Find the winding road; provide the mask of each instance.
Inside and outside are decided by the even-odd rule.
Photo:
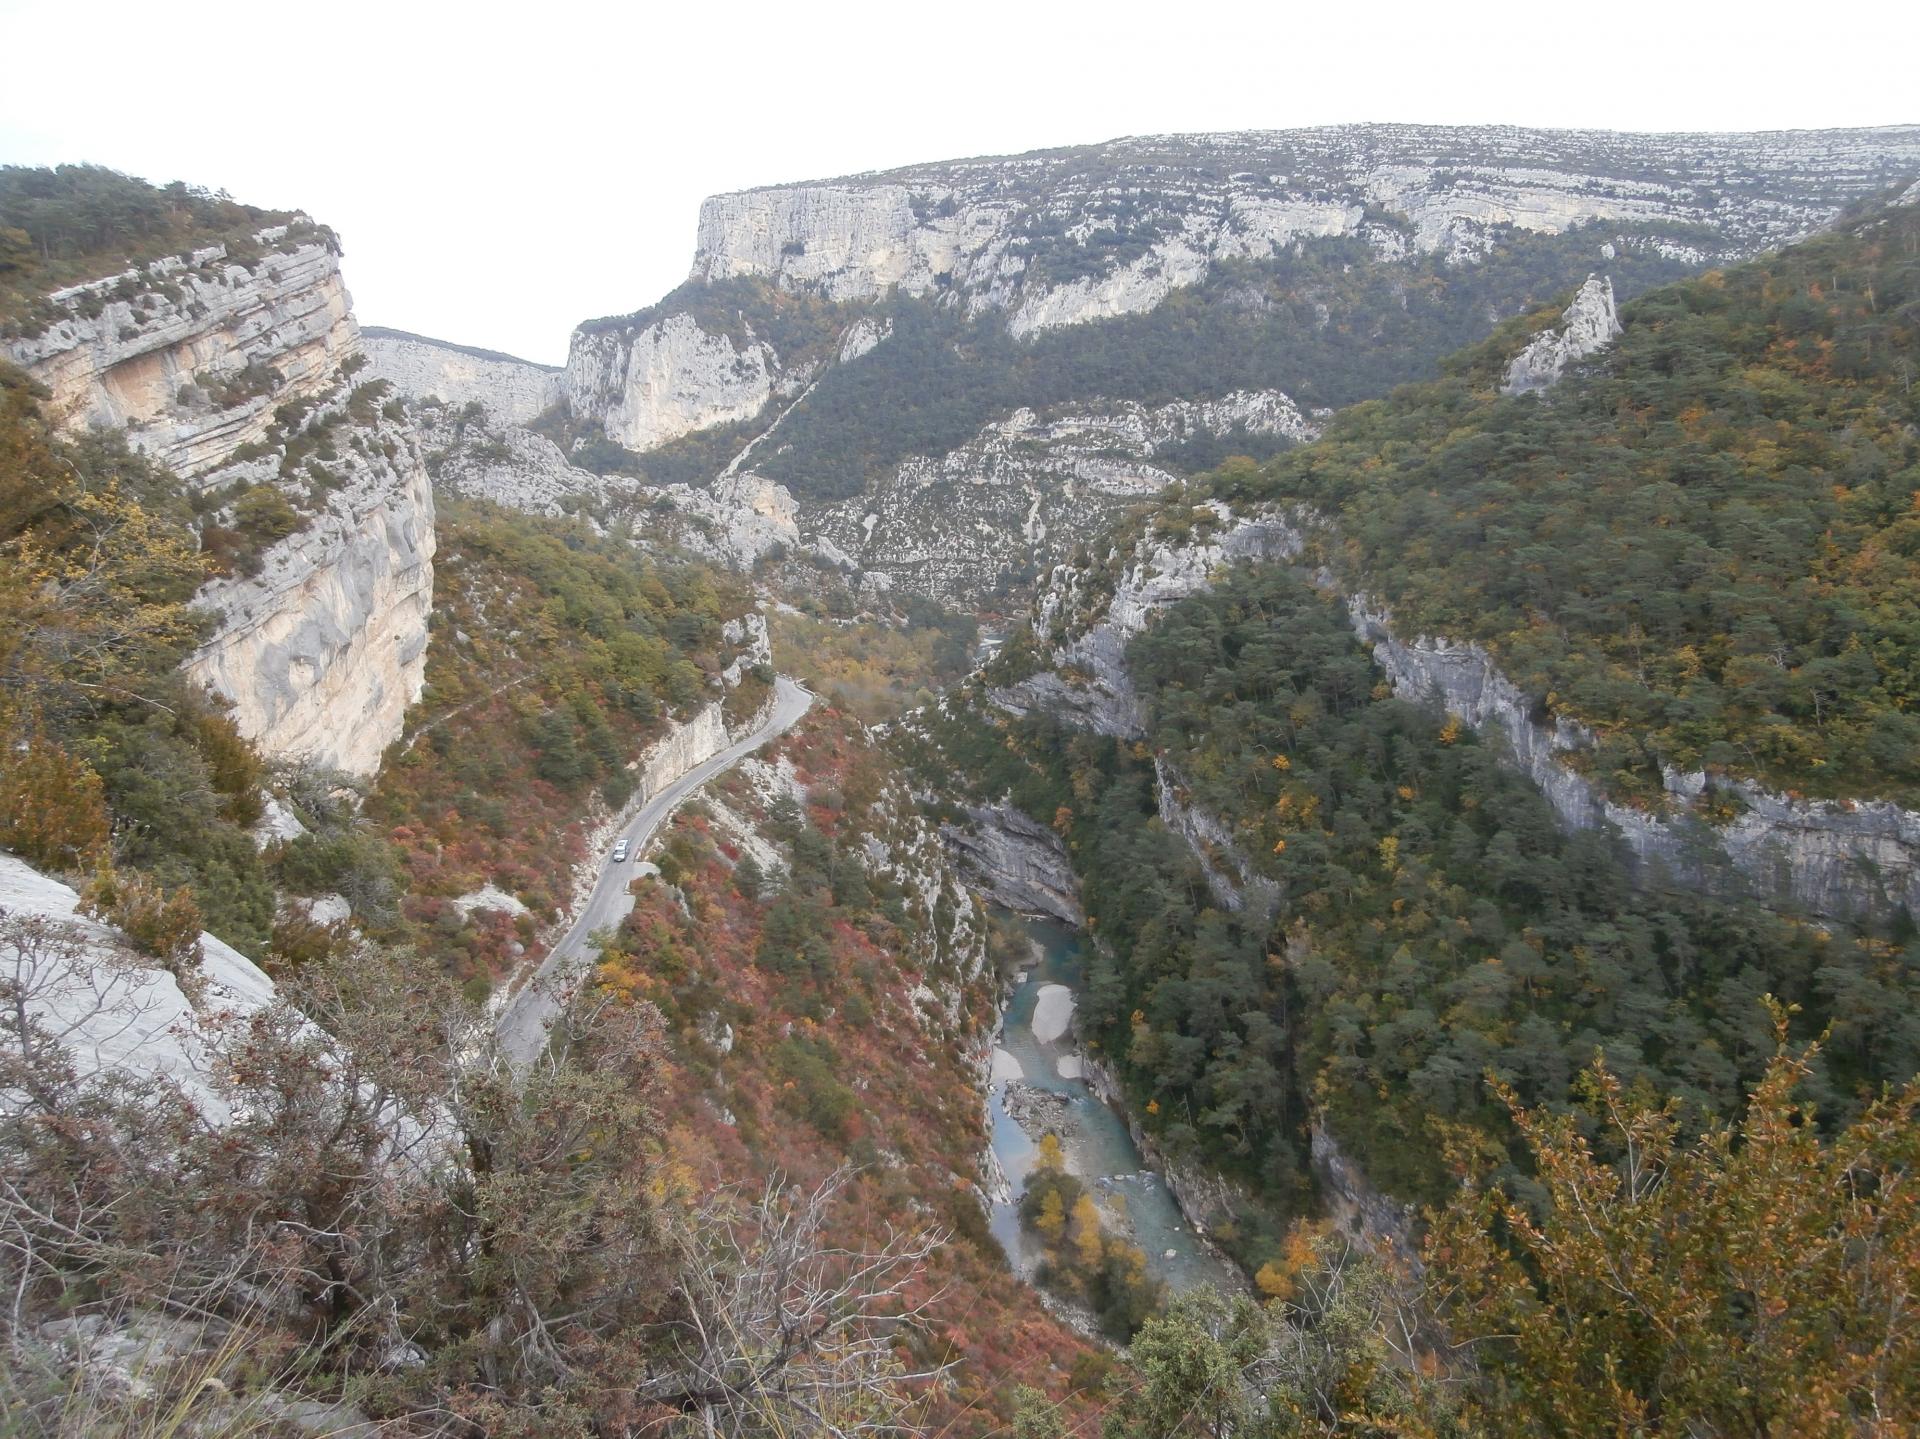
[[[615,928],[634,906],[628,887],[634,868],[661,822],[693,791],[792,726],[805,714],[815,697],[787,675],[777,677],[772,713],[763,727],[701,763],[648,799],[614,838],[625,837],[630,843],[630,858],[622,864],[609,859],[571,927],[553,947],[534,974],[507,1003],[494,1025],[502,1049],[513,1065],[526,1066],[546,1048],[548,1024],[559,1007],[556,981],[570,966],[591,959],[590,938],[595,932]]]

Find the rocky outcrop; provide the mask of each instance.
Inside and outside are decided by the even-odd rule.
[[[679,550],[743,570],[772,552],[803,548],[796,501],[784,487],[751,472],[727,476],[704,488],[681,484],[654,486],[627,475],[598,473],[575,466],[551,439],[518,425],[474,421],[448,406],[416,402],[409,411],[419,429],[434,484],[441,491],[547,516],[575,515],[602,529],[625,520],[636,545],[662,551]]]
[[[1501,393],[1512,395],[1544,390],[1555,384],[1569,365],[1603,350],[1622,334],[1610,279],[1590,274],[1564,313],[1560,325],[1539,333],[1512,361]]]
[[[1407,1277],[1417,1279],[1423,1269],[1414,1233],[1414,1215],[1410,1207],[1397,1203],[1376,1189],[1356,1162],[1346,1155],[1333,1135],[1322,1124],[1312,1126],[1310,1149],[1311,1165],[1322,1199],[1339,1233],[1375,1255],[1400,1261],[1407,1266]]]
[[[939,834],[965,870],[971,886],[994,903],[1020,913],[1044,915],[1076,927],[1084,924],[1078,882],[1061,836],[1005,802],[989,806],[966,806],[966,825],[942,824]]]
[[[727,336],[708,333],[691,315],[675,314],[634,329],[619,324],[580,328],[573,336],[564,377],[564,393],[573,417],[600,423],[610,439],[632,450],[644,452],[703,428],[755,418],[774,396],[781,361],[771,346],[750,338],[740,346]]]
[[[1151,532],[1129,556],[1111,552],[1106,567],[1119,570],[1110,590],[1103,593],[1104,572],[1057,566],[1035,606],[1034,637],[1048,660],[1039,671],[991,691],[994,704],[1015,715],[1041,710],[1062,713],[1098,733],[1129,739],[1145,736],[1145,722],[1126,662],[1126,647],[1157,613],[1207,588],[1215,571],[1232,562],[1255,559],[1279,560],[1297,557],[1304,543],[1298,523],[1277,515],[1236,516],[1220,501],[1209,501],[1193,510],[1190,538],[1173,539]]]
[[[454,407],[416,402],[408,407],[419,432],[433,481],[442,491],[534,514],[554,516],[583,511],[619,513],[643,503],[655,492],[631,477],[598,474],[574,465],[551,439],[514,423],[471,423]]]
[[[777,549],[796,549],[802,544],[797,502],[785,487],[752,472],[723,478],[704,490],[686,486],[670,486],[663,493],[673,505],[704,523],[712,540],[714,556],[744,569]]]
[[[133,444],[185,477],[203,476],[267,433],[276,407],[290,397],[320,394],[332,386],[339,363],[357,351],[356,329],[331,235],[304,221],[259,232],[260,259],[229,260],[226,246],[214,246],[50,295],[63,316],[37,335],[5,342],[0,352],[50,388],[53,411],[71,426],[123,428]]]
[[[970,443],[936,458],[910,458],[855,499],[819,511],[809,526],[866,574],[883,584],[966,604],[982,601],[1010,576],[1031,572],[1035,557],[1104,529],[1126,506],[1157,494],[1176,478],[1175,471],[1154,462],[1158,454],[1196,439],[1240,434],[1268,441],[1305,441],[1318,434],[1318,425],[1278,391],[1239,391],[1216,399],[1151,407],[1133,403],[1059,409],[1045,416],[1027,407],[984,427]]]
[[[455,407],[479,403],[491,418],[510,425],[526,425],[562,399],[563,370],[492,351],[457,345],[391,329],[367,327],[361,331],[361,347],[369,362],[368,376],[389,381],[399,395],[416,399],[436,397]]]
[[[419,698],[423,686],[435,549],[433,495],[416,440],[407,426],[383,416],[340,450],[322,506],[302,529],[267,550],[258,576],[217,581],[201,592],[200,601],[216,618],[215,629],[184,665],[188,674],[228,699],[242,732],[271,754],[305,760],[360,775],[374,771],[386,746],[400,735],[405,709]],[[248,477],[249,465],[222,471],[223,479]],[[278,456],[256,462],[268,475],[277,474]],[[338,394],[332,403],[344,409],[348,399]]]
[[[226,1027],[275,1003],[273,981],[251,961],[209,933],[201,936],[198,994],[190,998],[172,972],[135,950],[119,931],[78,913],[79,896],[70,886],[41,874],[13,855],[0,853],[0,964],[19,987],[28,1014],[62,1045],[83,1077],[114,1069],[137,1079],[177,1083],[216,1119],[227,1112],[213,1061]]]

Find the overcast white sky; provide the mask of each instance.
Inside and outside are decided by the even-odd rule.
[[[0,48],[8,57],[0,101],[0,163],[93,160],[160,182],[179,178],[265,205],[302,208],[340,231],[360,319],[559,363],[576,321],[646,305],[685,278],[700,198],[715,191],[975,154],[1013,152],[1133,134],[1383,120],[1665,130],[1817,127],[1920,122],[1912,59],[1920,50],[1920,2],[1720,3],[1366,3],[1047,4],[1047,0],[863,3],[506,4],[347,0],[209,8],[152,0],[0,0]]]

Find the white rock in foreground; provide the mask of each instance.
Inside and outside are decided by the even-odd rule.
[[[119,931],[77,913],[78,895],[72,888],[37,871],[16,856],[0,853],[0,910],[10,919],[43,919],[74,939],[80,959],[26,952],[10,938],[0,942],[0,965],[26,990],[28,1011],[56,1037],[83,1076],[117,1068],[135,1077],[177,1081],[218,1118],[227,1112],[212,1077],[212,1055],[221,1026],[233,1017],[252,1015],[276,1000],[274,982],[250,960],[209,933],[200,937],[205,994],[198,1006],[190,1002],[175,979],[152,959],[132,951]]]

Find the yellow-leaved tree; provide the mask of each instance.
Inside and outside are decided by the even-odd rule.
[[[1658,1106],[1634,1094],[1599,1061],[1583,1079],[1594,1139],[1578,1114],[1525,1110],[1501,1088],[1532,1158],[1544,1202],[1534,1209],[1496,1188],[1466,1192],[1435,1218],[1426,1251],[1443,1319],[1477,1358],[1486,1385],[1477,1406],[1490,1435],[1698,1435],[1890,1436],[1911,1433],[1920,1395],[1920,1080],[1879,1099],[1842,1130],[1825,1138],[1797,1093],[1818,1052],[1786,1049],[1784,1012],[1775,1009],[1779,1048],[1741,1119],[1686,1139],[1673,1104]]]

